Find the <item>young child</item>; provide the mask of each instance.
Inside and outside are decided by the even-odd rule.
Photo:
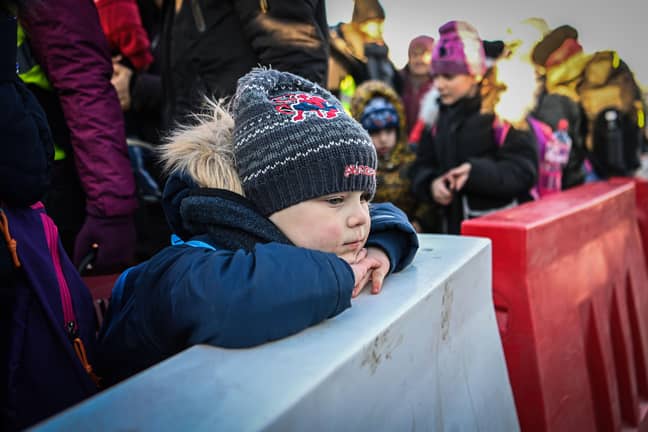
[[[108,383],[123,379],[192,345],[202,343],[225,347],[248,347],[285,337],[336,315],[350,306],[350,301],[370,279],[373,293],[379,293],[384,275],[404,268],[413,258],[418,246],[416,235],[402,212],[390,204],[368,206],[376,187],[376,153],[367,132],[344,111],[339,101],[319,86],[294,74],[257,68],[240,79],[232,105],[234,118],[217,106],[213,119],[175,133],[162,156],[171,174],[164,192],[165,213],[176,235],[175,244],[122,275],[115,286],[107,318],[99,337],[101,363],[100,372]]]
[[[406,213],[416,227],[417,203],[410,190],[410,183],[405,174],[406,170],[415,157],[414,153],[409,150],[407,143],[404,108],[400,98],[393,89],[383,82],[371,79],[358,87],[351,102],[351,113],[369,133],[378,155],[377,186],[374,202],[391,202]]]
[[[502,208],[524,199],[530,199],[528,192],[536,182],[538,159],[533,135],[530,131],[511,127],[503,143],[498,143],[495,136],[493,114],[481,113],[480,81],[486,70],[484,50],[477,31],[468,23],[460,21],[452,21],[445,24],[439,29],[440,37],[435,46],[432,59],[432,67],[435,78],[435,88],[424,98],[421,111],[426,118],[428,128],[418,147],[416,159],[410,172],[414,194],[422,201],[432,202],[440,210],[438,231],[446,233],[459,234],[462,220]]]

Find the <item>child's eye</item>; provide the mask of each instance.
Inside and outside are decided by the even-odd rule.
[[[330,197],[326,199],[327,203],[328,203],[331,205],[339,205],[344,203],[344,197],[340,196],[333,196],[335,197]]]
[[[361,201],[364,202],[368,202],[372,199],[370,198],[372,197],[370,193],[363,193],[361,196]]]

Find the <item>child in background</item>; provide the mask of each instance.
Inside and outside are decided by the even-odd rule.
[[[240,79],[232,104],[234,116],[216,106],[214,118],[177,132],[163,151],[163,159],[170,174],[164,193],[165,213],[177,237],[174,244],[121,276],[114,289],[111,306],[99,338],[102,367],[101,372],[108,383],[123,379],[192,345],[201,343],[233,348],[253,346],[291,335],[344,311],[367,282],[372,280],[372,293],[379,293],[385,275],[403,269],[413,258],[419,243],[404,214],[390,204],[368,206],[376,187],[376,152],[366,131],[344,111],[339,101],[319,86],[294,74],[257,68]]]
[[[534,138],[530,131],[511,127],[501,145],[497,142],[493,128],[495,115],[482,112],[482,101],[479,90],[481,80],[486,70],[485,55],[481,40],[477,32],[470,24],[460,21],[452,21],[445,24],[439,29],[440,37],[435,46],[432,59],[432,69],[435,76],[435,87],[431,92],[432,98],[424,97],[421,112],[431,114],[432,118],[425,119],[428,127],[418,147],[416,159],[410,172],[414,193],[421,201],[432,203],[440,210],[438,232],[459,234],[462,220],[514,205],[519,201],[531,198],[528,192],[536,182],[538,159]]]
[[[358,87],[351,103],[351,113],[369,133],[378,155],[377,186],[374,202],[391,202],[406,213],[419,232],[420,230],[416,219],[417,203],[410,190],[410,183],[406,176],[406,170],[415,157],[414,153],[410,151],[407,145],[404,108],[400,99],[394,90],[382,81],[372,80],[364,83]]]

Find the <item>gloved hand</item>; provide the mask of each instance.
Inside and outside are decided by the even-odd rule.
[[[96,258],[93,263],[93,270],[97,273],[112,273],[121,271],[132,264],[135,251],[136,234],[133,216],[99,217],[88,214],[84,223],[75,240],[74,255],[74,264],[78,267],[83,259],[93,252],[93,243],[98,246]]]

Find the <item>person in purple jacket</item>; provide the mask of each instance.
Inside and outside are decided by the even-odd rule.
[[[48,212],[59,226],[64,245],[76,264],[91,252],[93,243],[98,245],[95,262],[95,270],[108,272],[121,270],[131,262],[134,250],[135,234],[133,215],[136,207],[135,184],[128,156],[123,117],[117,96],[111,83],[112,65],[107,43],[101,29],[97,12],[92,0],[58,0],[54,2],[36,2],[19,17],[26,37],[19,48],[19,67],[26,69],[37,63],[47,78],[46,85],[31,85],[47,114],[57,148],[53,169],[52,188],[44,201]],[[29,77],[28,69],[20,77]]]

